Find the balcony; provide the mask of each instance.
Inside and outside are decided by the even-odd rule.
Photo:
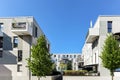
[[[3,32],[0,30],[0,37],[4,36],[3,35]]]
[[[87,44],[88,43],[92,43],[99,35],[99,28],[89,28],[88,35],[87,33],[86,39]]]
[[[21,22],[17,23],[12,23],[11,31],[17,35],[32,35],[32,28],[29,23],[25,22]]]

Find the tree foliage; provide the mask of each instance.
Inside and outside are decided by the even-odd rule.
[[[49,53],[49,51],[47,47],[47,42],[45,38],[46,37],[42,35],[42,36],[39,37],[37,41],[37,44],[32,46],[31,53],[31,54],[30,58],[27,59],[28,65],[28,67],[32,73],[33,74],[37,76],[38,78],[38,80],[41,79],[39,78],[45,76],[50,73],[52,69],[52,65],[51,56]]]
[[[67,70],[72,70],[72,61],[70,59],[67,64]]]
[[[105,39],[105,44],[104,44],[102,53],[100,57],[102,59],[102,63],[105,68],[109,69],[111,73],[112,79],[113,80],[114,72],[115,69],[120,67],[120,50],[118,41],[116,40],[114,36],[110,34],[110,36],[109,34],[106,40]]]

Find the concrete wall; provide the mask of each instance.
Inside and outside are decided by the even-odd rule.
[[[84,76],[63,76],[63,80],[111,80],[111,77],[101,77],[97,76],[99,77],[93,76],[86,76],[88,77]],[[120,77],[114,77],[114,80],[120,80]]]
[[[43,77],[39,80],[52,80],[52,76],[45,76],[47,77]],[[31,80],[38,80],[38,78],[34,76],[34,77],[31,78]]]

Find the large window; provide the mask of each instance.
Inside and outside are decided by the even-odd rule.
[[[3,37],[0,37],[0,48],[3,48]]]
[[[18,62],[22,61],[22,50],[18,50]]]
[[[18,47],[18,38],[19,37],[15,36],[13,38],[13,47],[16,48]]]
[[[3,23],[0,23],[0,29],[3,33]]]
[[[3,51],[0,50],[0,58],[4,57],[3,56]]]
[[[17,67],[17,72],[22,72],[22,64],[18,64]]]
[[[108,27],[108,33],[111,33],[112,31],[112,21],[108,21],[107,23]]]

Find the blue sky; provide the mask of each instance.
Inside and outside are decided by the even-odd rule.
[[[82,49],[88,29],[90,25],[90,22],[92,19],[93,23],[94,23],[99,15],[120,15],[120,0],[0,0],[0,17],[20,16],[34,16],[37,21],[48,38],[50,40],[51,44],[51,52],[54,53],[80,53]]]

